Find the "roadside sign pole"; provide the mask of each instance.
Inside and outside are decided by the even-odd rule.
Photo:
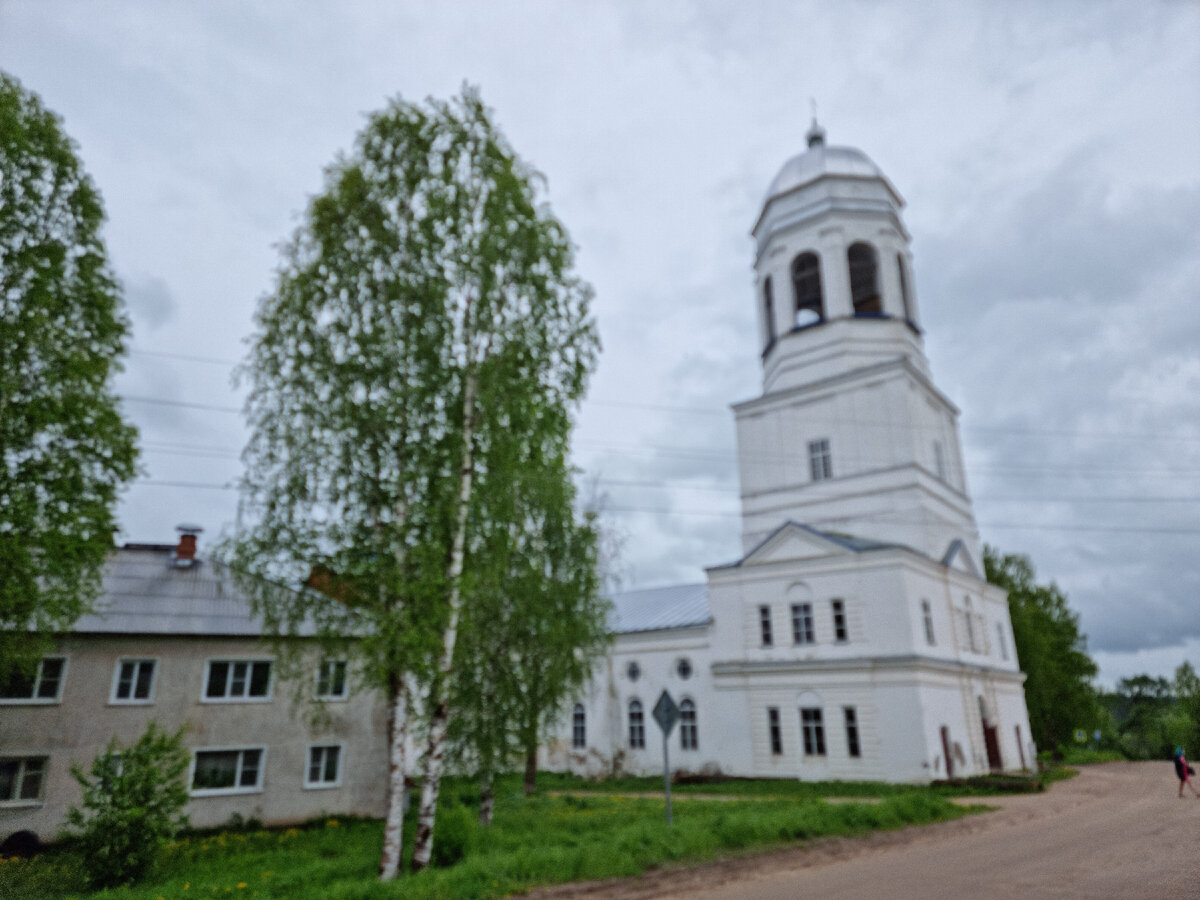
[[[653,716],[661,729],[663,737],[664,782],[666,803],[666,820],[668,825],[672,825],[672,812],[670,782],[669,753],[668,740],[671,732],[680,716],[680,711],[668,691],[664,690],[660,696],[653,710]]]
[[[669,752],[668,747],[669,745],[668,734],[664,731],[663,740],[664,778],[666,805],[666,821],[668,825],[672,825],[672,808],[670,783]]]

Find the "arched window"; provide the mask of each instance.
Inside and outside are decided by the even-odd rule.
[[[577,749],[586,748],[586,713],[583,704],[579,703],[574,706],[572,720],[572,746]]]
[[[696,709],[694,702],[690,699],[684,699],[679,703],[680,719],[679,717],[681,749],[686,750],[693,750],[698,749],[698,731]]]
[[[771,277],[768,275],[764,282],[763,289],[764,313],[767,337],[764,352],[769,349],[776,339],[776,334],[774,316],[773,286]]]
[[[634,748],[645,748],[645,734],[643,708],[639,699],[631,699],[628,706],[629,747]]]
[[[905,317],[910,322],[914,319],[913,314],[910,291],[903,254],[897,254],[897,262],[900,287]]]
[[[877,259],[875,250],[871,245],[861,242],[850,245],[847,253],[852,300],[855,315],[869,315],[882,313],[882,306],[878,283]]]
[[[815,253],[805,252],[796,257],[792,263],[791,269],[795,300],[795,327],[803,327],[823,322],[825,318],[819,258]]]

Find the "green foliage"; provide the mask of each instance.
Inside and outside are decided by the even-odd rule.
[[[1119,680],[1115,692],[1102,696],[1115,733],[1112,741],[1125,757],[1131,759],[1163,759],[1171,757],[1175,747],[1200,748],[1200,680],[1191,664],[1185,661],[1176,670],[1172,680],[1142,674]]]
[[[444,868],[457,864],[471,852],[476,842],[477,829],[474,816],[470,809],[461,804],[442,805],[439,810],[436,822],[436,831],[432,855],[433,866]]]
[[[528,570],[555,584],[578,576],[578,554],[561,573],[544,533],[567,535],[574,493],[567,461],[571,410],[581,399],[599,347],[589,311],[590,289],[572,273],[573,251],[565,230],[539,196],[540,178],[510,148],[474,89],[468,88],[450,102],[409,103],[399,98],[371,117],[352,150],[328,168],[324,185],[284,253],[276,288],[260,305],[248,364],[250,441],[244,455],[243,520],[250,523],[227,551],[269,630],[281,635],[310,634],[358,654],[358,672],[390,699],[422,692],[426,714],[443,717],[459,617],[490,627],[489,618],[470,612],[511,575],[515,560],[533,548]],[[315,590],[288,592],[270,584],[299,584],[316,572]],[[426,754],[427,766],[441,762],[441,747]],[[537,638],[512,632],[514,641]]]
[[[641,799],[599,795],[583,799],[539,796],[524,798],[519,791],[499,797],[494,827],[475,831],[460,862],[448,867],[433,867],[401,882],[381,884],[374,879],[381,824],[372,821],[332,820],[303,829],[231,833],[185,838],[169,846],[152,882],[109,890],[105,900],[153,900],[157,897],[253,896],[291,900],[325,900],[329,898],[442,898],[458,900],[509,896],[539,885],[627,876],[673,861],[702,861],[754,847],[768,848],[825,836],[846,835],[954,819],[971,813],[928,790],[906,788],[873,803],[826,803],[819,800],[773,799],[735,801],[680,798],[674,805],[675,825],[665,827],[663,798]],[[441,833],[455,806],[447,805],[438,816],[439,833],[433,847],[451,841]],[[464,833],[471,820],[465,808],[459,814]],[[53,855],[33,862],[48,865],[62,865]]]
[[[100,572],[116,526],[114,511],[118,490],[136,474],[135,430],[122,419],[111,385],[128,329],[117,284],[109,266],[100,231],[104,216],[100,195],[85,172],[58,118],[12,77],[0,71],[0,573],[0,681],[29,666],[46,651],[51,634],[65,630],[88,609],[100,590]]]
[[[1056,753],[1069,742],[1075,729],[1091,730],[1099,720],[1099,707],[1092,681],[1098,670],[1087,652],[1085,636],[1080,632],[1077,615],[1069,608],[1066,597],[1055,584],[1036,584],[1034,567],[1027,557],[1016,555],[1000,555],[994,548],[985,547],[985,568],[988,581],[1008,591],[1008,601],[1018,659],[1026,675],[1025,696],[1035,743]]]
[[[129,747],[121,748],[115,740],[94,760],[89,773],[74,765],[71,773],[83,788],[82,810],[75,806],[68,811],[67,822],[76,832],[70,836],[84,861],[90,882],[98,888],[139,881],[146,875],[164,846],[188,823],[182,812],[189,798],[184,781],[190,758],[182,743],[182,730],[170,735],[152,722],[143,735]]]

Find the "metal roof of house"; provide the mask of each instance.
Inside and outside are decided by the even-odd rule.
[[[110,556],[103,575],[103,590],[93,613],[83,616],[71,630],[77,633],[95,633],[258,636],[262,633],[262,620],[251,613],[248,601],[237,588],[227,567],[219,563],[200,561],[188,566],[175,566],[172,546],[136,545],[119,549]]]
[[[627,591],[614,594],[611,599],[614,607],[612,623],[614,633],[625,633],[703,625],[711,622],[711,614],[709,609],[706,584],[700,583]]]

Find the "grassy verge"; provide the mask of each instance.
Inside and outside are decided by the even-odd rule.
[[[287,898],[293,900],[356,898],[496,898],[541,884],[634,875],[660,864],[711,859],[723,855],[824,836],[856,834],[956,818],[969,813],[930,790],[910,789],[890,793],[873,803],[829,803],[806,797],[704,802],[681,795],[674,806],[674,826],[665,826],[663,800],[605,795],[523,797],[507,784],[497,803],[494,826],[485,830],[474,825],[475,810],[457,801],[468,788],[448,791],[448,804],[439,811],[439,830],[434,849],[441,847],[444,866],[382,886],[375,879],[382,829],[377,821],[328,819],[303,829],[224,833],[186,838],[171,846],[154,875],[142,885],[91,895],[106,900],[188,900],[192,898]],[[0,861],[0,899],[49,900],[82,895],[79,863],[66,849],[27,861]]]

